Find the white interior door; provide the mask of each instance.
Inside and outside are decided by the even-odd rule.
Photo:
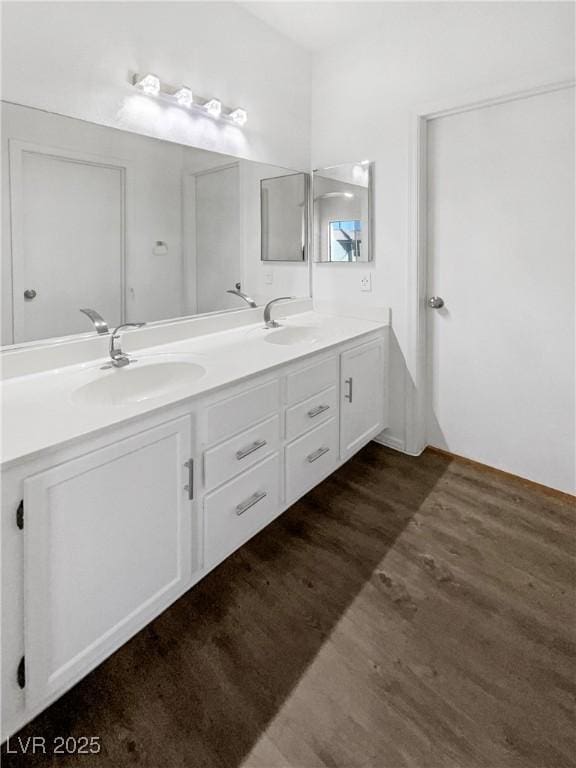
[[[239,189],[239,167],[235,165],[196,175],[195,197],[196,245],[197,312],[201,313],[233,308],[242,308],[243,303],[225,291],[234,288],[235,283],[241,280],[240,214]]]
[[[13,245],[14,343],[89,331],[91,327],[86,317],[79,312],[80,308],[91,307],[100,312],[111,326],[121,322],[123,299],[124,226],[123,221],[124,191],[124,168],[100,164],[58,154],[47,154],[48,150],[30,149],[16,144],[11,151],[11,182],[14,186],[12,199]]]
[[[442,309],[427,309],[431,400],[428,429],[429,444],[564,491],[574,492],[574,89],[568,88],[432,120],[428,132],[428,297],[439,296],[446,302]]]

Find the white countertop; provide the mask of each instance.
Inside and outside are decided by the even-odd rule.
[[[228,330],[139,350],[130,356],[144,364],[149,356],[162,355],[167,360],[184,360],[193,362],[206,369],[203,376],[176,390],[170,390],[133,402],[114,405],[88,402],[77,397],[79,389],[104,376],[120,376],[132,367],[102,371],[101,366],[107,362],[106,358],[9,379],[0,384],[0,394],[2,401],[2,461],[4,465],[79,438],[140,415],[205,394],[224,386],[232,384],[385,327],[387,323],[306,312],[282,320],[282,328],[306,326],[315,330],[310,337],[297,343],[285,345],[266,342],[265,337],[276,332],[265,330],[260,322]]]

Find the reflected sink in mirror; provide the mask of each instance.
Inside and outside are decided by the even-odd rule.
[[[322,340],[322,335],[319,328],[307,326],[286,326],[278,329],[269,331],[264,338],[267,343],[282,345],[292,345],[304,343],[315,343]]]
[[[180,359],[147,359],[134,360],[126,367],[101,370],[101,375],[76,389],[71,396],[75,402],[91,405],[118,406],[133,404],[170,394],[185,393],[187,388],[196,381],[204,376],[206,372],[205,368],[191,361]]]

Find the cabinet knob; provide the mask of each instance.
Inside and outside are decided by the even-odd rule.
[[[32,289],[26,289],[23,294],[25,299],[28,300],[33,300],[37,295],[37,294],[36,290]]]

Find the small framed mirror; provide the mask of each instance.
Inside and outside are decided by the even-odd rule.
[[[301,262],[306,260],[306,239],[308,224],[308,190],[309,186],[308,175],[304,173],[287,173],[276,177],[262,179],[260,183],[261,223],[261,260],[279,262]]]
[[[373,258],[372,236],[373,174],[373,163],[369,161],[352,162],[314,170],[313,177],[313,230],[314,258],[315,262],[346,263],[370,262]]]

